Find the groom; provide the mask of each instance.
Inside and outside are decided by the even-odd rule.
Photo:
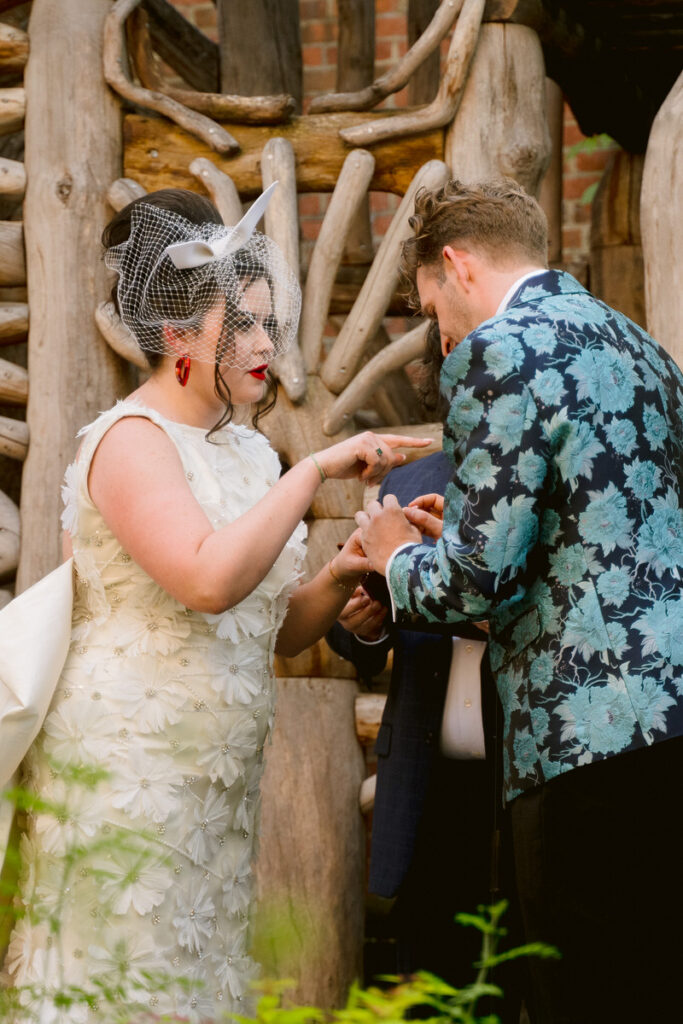
[[[683,376],[672,359],[643,330],[597,300],[566,273],[546,270],[546,221],[537,203],[510,181],[464,186],[457,182],[419,194],[403,256],[404,275],[423,314],[438,320],[445,360],[440,381],[449,404],[443,443],[454,464],[446,496],[442,536],[434,549],[423,546],[417,526],[437,528],[427,502],[406,514],[391,497],[356,515],[373,568],[386,574],[398,623],[425,620],[446,625],[489,617],[491,661],[504,711],[505,789],[511,812],[517,882],[527,939],[555,943],[564,959],[534,961],[532,1018],[535,1024],[591,1024],[651,1020],[675,1012],[674,990],[683,944],[670,936],[670,922],[683,920],[680,814],[683,798],[683,510]]]

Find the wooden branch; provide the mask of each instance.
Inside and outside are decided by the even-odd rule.
[[[374,808],[376,791],[377,777],[376,773],[365,779],[361,784],[359,795],[359,802],[361,813],[365,815],[371,812]]]
[[[18,564],[20,536],[20,516],[18,507],[4,492],[0,491],[0,577],[3,578],[16,570]]]
[[[137,182],[131,178],[117,178],[110,186],[107,192],[107,200],[113,209],[118,212],[134,200],[146,194],[146,190]]]
[[[233,119],[240,122],[258,124],[276,124],[287,120],[294,112],[296,104],[294,98],[287,94],[268,96],[241,96],[211,92],[200,92],[176,87],[168,83],[158,72],[152,48],[152,41],[145,12],[138,10],[135,14],[135,28],[131,54],[134,66],[141,83],[147,89],[164,94],[187,107],[213,118],[224,120]]]
[[[140,369],[149,371],[150,367],[135,338],[122,321],[116,311],[112,301],[99,303],[95,312],[95,321],[103,338],[116,353]]]
[[[311,372],[317,370],[322,350],[322,341],[329,309],[333,286],[348,234],[363,200],[366,196],[375,166],[375,158],[366,150],[356,150],[348,155],[344,163],[321,226],[320,232],[311,256],[303,298],[300,338],[302,351],[307,369]]]
[[[386,703],[387,698],[385,694],[361,693],[355,699],[355,716],[356,734],[361,745],[368,747],[372,746],[376,740]]]
[[[419,187],[436,188],[449,179],[449,170],[442,161],[430,161],[419,170],[405,195],[381,244],[356,302],[332,348],[321,370],[321,377],[330,391],[338,395],[353,377],[361,358],[364,347],[375,335],[382,321],[398,280],[400,251],[403,241],[412,234],[408,222],[414,211],[414,197]]]
[[[24,462],[28,451],[29,431],[27,424],[22,421],[0,416],[0,454]]]
[[[3,72],[10,71],[21,71],[26,64],[29,52],[29,39],[27,33],[20,29],[7,23],[0,22],[0,67]]]
[[[0,158],[0,196],[13,200],[21,200],[24,195],[26,183],[26,177],[25,166],[23,162],[6,158]]]
[[[437,49],[457,18],[465,0],[443,0],[426,30],[422,35],[392,69],[379,78],[369,86],[354,93],[343,93],[329,94],[313,99],[310,106],[310,113],[353,110],[369,110],[389,95],[403,88],[420,65]]]
[[[268,141],[262,152],[262,180],[264,189],[275,181],[279,181],[265,214],[265,232],[280,247],[290,267],[299,281],[300,273],[298,208],[297,189],[294,152],[290,142],[280,137],[274,137]],[[306,392],[306,370],[298,341],[288,352],[274,360],[272,367],[292,402],[301,402]],[[278,286],[277,280],[273,283],[276,290]]]
[[[0,88],[0,136],[10,134],[18,130],[23,126],[26,109],[26,95],[24,87]]]
[[[201,182],[208,193],[226,225],[233,226],[237,224],[242,217],[243,209],[239,194],[231,178],[217,167],[211,160],[201,157],[196,159],[189,165],[189,169],[196,179]]]
[[[124,174],[137,180],[148,190],[169,187],[197,188],[188,168],[193,159],[200,156],[212,158],[220,169],[231,176],[243,200],[254,199],[262,191],[261,156],[264,146],[272,136],[272,130],[262,126],[230,124],[229,128],[241,146],[241,153],[228,157],[215,157],[207,146],[177,127],[159,118],[128,115],[124,120]],[[294,118],[278,129],[278,136],[288,139],[295,150],[298,192],[332,192],[349,149],[339,138],[339,129],[365,119],[370,122],[379,118],[377,114],[342,113]],[[444,132],[440,131],[404,140],[381,143],[373,149],[376,164],[370,190],[392,192],[402,195],[408,187],[417,169],[429,160],[443,158]]]
[[[0,221],[0,286],[9,286],[24,285],[26,281],[26,269],[24,248],[23,227],[22,222],[6,221]]]
[[[15,405],[26,405],[28,396],[28,371],[15,363],[0,358],[0,402]]]
[[[29,317],[29,312],[27,303],[9,302],[0,302],[0,346],[25,341],[28,333]]]
[[[193,88],[206,92],[214,92],[219,88],[220,76],[219,47],[186,19],[168,0],[143,0],[143,5],[150,18],[150,33],[153,47],[166,63],[170,65]]]
[[[103,61],[105,79],[112,89],[129,101],[162,114],[202,140],[212,149],[221,153],[235,152],[239,144],[224,128],[205,116],[189,109],[169,97],[137,86],[127,77],[124,23],[129,14],[137,7],[141,0],[116,0],[105,22],[104,32]]]
[[[399,117],[377,122],[371,126],[359,125],[339,133],[349,145],[372,145],[379,140],[414,134],[448,125],[454,118],[467,78],[469,68],[477,43],[485,4],[485,0],[465,0],[450,43],[446,69],[438,92],[433,102],[426,107],[413,110]]]
[[[323,422],[323,429],[326,435],[333,436],[351,419],[354,414],[386,379],[391,372],[401,368],[411,361],[422,357],[425,352],[426,338],[430,323],[425,321],[377,353],[358,373],[330,408]]]

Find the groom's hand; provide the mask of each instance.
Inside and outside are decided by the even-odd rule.
[[[395,496],[386,495],[383,505],[376,501],[371,502],[366,511],[361,511],[355,514],[356,523],[360,527],[361,541],[364,551],[374,570],[384,575],[387,561],[395,549],[405,543],[421,543],[421,532],[408,521]]]

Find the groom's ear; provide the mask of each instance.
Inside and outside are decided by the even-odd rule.
[[[468,293],[471,289],[474,278],[474,271],[472,254],[467,249],[447,245],[442,249],[443,268],[446,278],[450,280],[452,284],[457,284]]]

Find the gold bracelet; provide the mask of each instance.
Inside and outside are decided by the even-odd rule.
[[[317,469],[320,475],[321,483],[323,483],[326,481],[327,477],[323,469],[315,457],[311,452],[309,456],[313,462]]]
[[[350,589],[355,588],[356,584],[355,583],[349,584],[344,584],[341,579],[337,576],[332,567],[333,558],[327,564],[330,575],[336,586],[345,591],[347,591]]]

